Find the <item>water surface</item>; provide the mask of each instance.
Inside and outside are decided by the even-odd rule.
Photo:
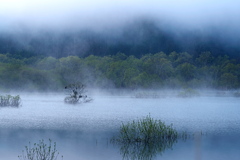
[[[191,138],[185,141],[181,140],[174,144],[172,148],[165,149],[164,152],[154,154],[152,159],[159,159],[163,160],[174,159],[180,159],[189,160],[196,159],[223,160],[227,159],[236,160],[240,158],[240,115],[240,98],[227,96],[226,97],[208,96],[204,96],[188,98],[169,97],[161,98],[135,98],[131,96],[114,96],[94,95],[94,102],[77,105],[68,105],[63,102],[65,94],[22,94],[22,107],[18,108],[0,108],[0,153],[1,159],[12,160],[18,159],[18,157],[29,141],[33,143],[43,139],[47,140],[50,138],[57,143],[57,148],[60,153],[65,159],[78,160],[82,159],[87,160],[123,159],[123,155],[120,149],[122,147],[109,142],[112,136],[116,135],[120,125],[123,123],[144,117],[150,114],[153,118],[162,120],[167,124],[173,124],[174,128],[180,131],[187,131],[190,135],[195,134]]]

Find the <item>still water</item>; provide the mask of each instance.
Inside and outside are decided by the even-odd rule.
[[[121,124],[144,117],[150,114],[152,118],[161,120],[168,124],[173,124],[173,127],[179,131],[187,131],[191,136],[186,140],[180,140],[173,144],[172,148],[167,148],[160,152],[150,152],[152,159],[170,160],[174,159],[183,160],[224,160],[228,159],[235,160],[240,160],[240,98],[227,96],[220,97],[212,95],[203,96],[188,98],[180,98],[172,96],[167,96],[163,98],[136,98],[132,96],[116,95],[93,95],[94,102],[76,105],[70,105],[63,102],[65,94],[25,94],[20,95],[22,99],[22,106],[19,108],[0,108],[0,160],[17,160],[22,151],[29,142],[33,143],[38,142],[43,138],[47,143],[49,138],[57,144],[57,149],[64,160],[118,160],[132,158],[135,156],[131,154],[131,148],[125,148],[124,150],[122,146],[110,143],[110,139],[117,134]],[[148,157],[141,159],[151,159]],[[136,153],[142,152],[141,150]]]

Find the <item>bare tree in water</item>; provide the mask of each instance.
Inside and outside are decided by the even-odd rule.
[[[87,96],[86,92],[88,92],[85,89],[85,85],[84,85],[81,83],[78,83],[74,84],[70,84],[66,86],[65,85],[65,90],[67,90],[67,95],[69,96],[65,97],[64,101],[67,103],[73,104],[80,103],[84,103],[92,101],[92,99],[91,98]]]

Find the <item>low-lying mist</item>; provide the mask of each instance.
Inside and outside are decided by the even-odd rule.
[[[152,0],[147,2],[134,0],[114,2],[109,0],[97,1],[78,1],[74,0],[66,1],[63,0],[59,1],[54,0],[48,1],[31,1],[25,0],[20,3],[17,1],[4,2],[0,9],[0,17],[1,21],[0,28],[0,53],[44,55],[50,55],[56,57],[62,57],[70,55],[87,56],[92,54],[101,56],[114,54],[122,52],[128,55],[140,56],[147,53],[156,53],[162,51],[168,53],[173,51],[180,52],[188,52],[192,54],[198,54],[204,51],[209,51],[216,55],[228,54],[232,56],[239,57],[240,49],[238,45],[240,41],[239,22],[237,18],[240,14],[237,1],[232,0],[227,2],[221,1],[193,1],[185,0],[181,2],[174,0],[169,1],[161,0],[162,1]]]
[[[240,33],[238,29],[240,25],[238,18],[240,14],[238,7],[239,2],[232,0],[226,2],[214,0],[210,1],[204,0],[198,0],[194,1],[186,0],[180,2],[175,0],[151,0],[147,2],[143,0],[117,1],[71,0],[67,1],[63,0],[36,1],[24,0],[20,2],[12,0],[0,4],[0,78],[0,89],[16,88],[20,90],[59,90],[69,83],[80,82],[92,87],[111,88],[128,88],[135,89],[140,87],[146,88],[158,86],[162,87],[169,86],[173,88],[204,87],[223,89],[234,89],[239,88]]]

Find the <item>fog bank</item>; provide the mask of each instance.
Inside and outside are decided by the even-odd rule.
[[[107,27],[120,26],[123,22],[127,23],[135,17],[149,16],[152,17],[165,20],[175,24],[178,23],[177,28],[184,27],[193,28],[191,27],[199,28],[213,25],[217,26],[222,25],[233,28],[239,26],[238,18],[240,14],[239,8],[238,7],[240,2],[233,0],[226,1],[208,0],[194,0],[196,1],[184,0],[180,1],[174,0],[152,0],[148,1],[142,0],[134,0],[126,1],[128,0],[117,1],[103,0],[99,1],[93,0],[48,0],[37,0],[33,1],[29,0],[24,0],[20,2],[16,0],[11,0],[7,1],[2,1],[0,9],[0,18],[4,21],[1,25],[2,28],[7,27],[3,25],[13,25],[11,26],[23,25],[39,27],[52,27],[55,29],[79,28],[78,27],[99,29]]]
[[[184,0],[180,1],[174,0],[152,0],[148,1],[142,0],[128,0],[117,1],[103,0],[99,1],[91,0],[48,0],[37,0],[33,1],[27,0],[20,1],[14,0],[8,1],[1,1],[0,12],[0,41],[6,47],[0,47],[0,53],[12,53],[21,50],[32,52],[35,54],[42,54],[60,57],[70,55],[86,56],[92,54],[104,55],[115,54],[118,52],[123,52],[129,55],[152,53],[161,52],[159,51],[170,52],[174,51],[181,52],[186,51],[192,53],[197,53],[205,51],[210,51],[216,54],[228,54],[238,56],[240,52],[239,44],[240,40],[239,21],[240,11],[238,7],[240,2],[233,0],[226,1],[220,0],[194,0],[196,1]]]

